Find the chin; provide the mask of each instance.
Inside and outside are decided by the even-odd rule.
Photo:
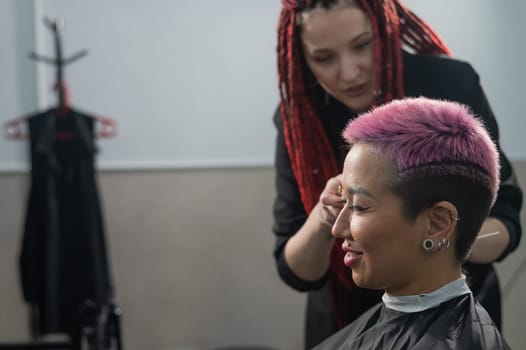
[[[374,96],[369,96],[359,99],[349,99],[345,100],[344,105],[345,103],[346,107],[355,112],[359,114],[367,111],[372,107],[374,99]]]
[[[356,273],[353,270],[352,275],[353,281],[357,286],[361,288],[372,289],[377,289],[379,288],[375,288],[375,283],[374,283],[363,276],[362,274]]]

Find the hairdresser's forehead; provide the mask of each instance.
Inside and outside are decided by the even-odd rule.
[[[366,31],[370,31],[370,22],[366,14],[362,10],[355,6],[337,6],[328,10],[321,8],[314,9],[301,14],[302,18],[302,38],[309,43],[318,46],[323,46],[326,42],[328,47],[332,41],[337,42],[341,40],[347,41],[351,40],[356,36]]]
[[[306,5],[308,6],[300,12],[305,13],[318,9],[323,9],[328,10],[326,9],[341,8],[351,6],[359,7],[355,0],[324,0],[326,1],[320,0],[313,0],[315,1],[310,1],[310,4]]]

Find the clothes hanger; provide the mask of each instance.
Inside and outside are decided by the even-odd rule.
[[[26,118],[22,116],[6,121],[3,128],[4,134],[4,138],[11,140],[28,140],[29,136],[25,126]]]
[[[60,31],[65,26],[64,21],[60,19],[55,21],[45,18],[44,23],[52,32],[54,38],[55,50],[55,58],[54,59],[31,52],[29,57],[34,60],[50,64],[56,66],[56,81],[54,88],[58,96],[58,104],[54,113],[57,118],[66,117],[71,110],[69,92],[64,81],[64,77],[63,68],[67,65],[73,63],[87,54],[87,50],[80,51],[66,59],[63,58]],[[26,124],[27,118],[23,116],[9,120],[4,123],[4,137],[9,140],[27,140],[30,136]],[[117,123],[111,118],[99,116],[94,116],[97,122],[95,134],[95,138],[111,138],[116,135]],[[74,139],[76,136],[72,131],[56,131],[54,136],[56,140],[66,141]]]
[[[27,125],[27,116],[21,116],[9,120],[4,123],[3,131],[4,137],[9,140],[27,140],[31,137]],[[112,138],[116,136],[117,132],[117,122],[111,118],[103,116],[97,115],[93,117],[97,122],[95,126],[96,128],[93,136],[100,139]],[[72,140],[75,136],[73,132],[65,131],[55,131],[55,139],[63,141]],[[56,114],[57,118],[67,117],[68,113],[70,110],[70,104],[64,103],[58,110]],[[68,100],[69,93],[66,87],[62,87],[65,98],[64,101]]]

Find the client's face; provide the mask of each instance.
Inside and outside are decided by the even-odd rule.
[[[410,293],[412,285],[418,282],[418,275],[422,273],[422,250],[421,246],[427,222],[420,215],[414,222],[405,218],[401,212],[401,198],[394,194],[388,187],[391,172],[388,161],[373,151],[370,145],[358,143],[352,146],[345,160],[343,174],[343,191],[347,203],[339,215],[333,229],[333,235],[345,239],[342,247],[346,254],[343,263],[352,269],[353,278],[357,286],[374,289],[385,289],[392,295],[405,294]]]

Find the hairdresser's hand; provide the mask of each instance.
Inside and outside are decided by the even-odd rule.
[[[334,224],[338,215],[343,207],[345,202],[344,198],[342,194],[342,174],[339,175],[328,180],[324,189],[320,196],[319,202],[323,206],[320,215],[320,219],[323,224],[327,226],[330,230]]]
[[[507,228],[501,220],[493,217],[489,217],[484,222],[477,237],[477,238],[472,246],[468,255],[468,261],[473,263],[484,264],[495,262],[502,254],[509,245],[510,237]]]
[[[328,180],[318,202],[313,209],[304,224],[287,242],[284,251],[286,263],[298,278],[308,281],[317,281],[327,273],[329,267],[334,238],[331,233],[332,227],[339,213],[343,207],[342,194],[338,190],[341,184],[342,176],[340,175]]]

